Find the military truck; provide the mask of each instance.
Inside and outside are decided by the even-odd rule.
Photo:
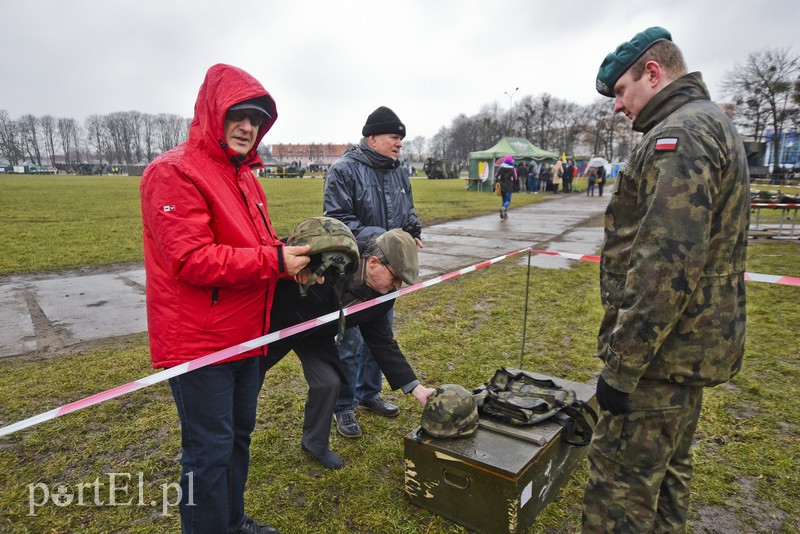
[[[444,159],[428,158],[423,166],[423,170],[429,179],[447,179],[458,178],[460,170],[459,165],[453,161]]]

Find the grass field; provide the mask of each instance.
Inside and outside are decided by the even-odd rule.
[[[162,491],[179,477],[180,431],[168,386],[162,383],[0,438],[0,533],[99,533],[112,532],[159,533],[179,529],[175,507],[161,508]],[[748,335],[745,368],[731,383],[707,390],[696,442],[690,532],[794,533],[800,531],[800,409],[796,400],[800,376],[800,288],[748,282]],[[333,435],[332,447],[345,458],[346,469],[330,472],[303,457],[299,445],[305,388],[299,364],[289,356],[269,373],[261,396],[246,499],[249,514],[277,525],[284,533],[461,533],[465,529],[409,503],[403,495],[402,437],[418,425],[420,412],[413,399],[390,391],[385,394],[403,408],[394,420],[364,414],[359,418],[366,435],[355,441]],[[527,269],[515,261],[507,261],[398,299],[395,330],[401,347],[425,384],[459,383],[471,388],[481,384],[500,366],[519,366]],[[597,264],[576,263],[568,270],[532,269],[523,368],[582,382],[591,381],[601,367],[592,355],[600,316]],[[145,336],[132,336],[114,345],[55,358],[13,358],[0,361],[0,426],[152,373]],[[76,178],[84,198],[71,192],[67,182],[60,184],[62,197],[70,197],[84,217],[60,224],[57,217],[28,218],[29,225],[44,224],[51,230],[36,233],[41,251],[51,255],[44,268],[28,268],[25,247],[9,251],[3,243],[5,273],[65,268],[86,263],[60,263],[68,256],[81,259],[79,243],[94,242],[93,263],[102,264],[136,260],[135,255],[115,260],[121,236],[130,233],[131,250],[138,247],[140,226],[133,230],[121,222],[116,233],[101,230],[113,224],[104,205],[126,213],[127,225],[139,225],[136,181],[108,185],[103,179]],[[425,221],[494,212],[499,201],[491,195],[463,191],[463,181],[414,180],[415,198]],[[318,213],[322,180],[265,180],[272,217],[298,220]],[[585,469],[579,469],[529,531],[535,533],[567,533],[578,529]],[[748,272],[799,276],[800,244],[757,240],[750,245]],[[49,182],[44,193],[29,184],[10,184],[0,177],[2,240],[11,242],[6,229],[26,226],[6,215],[7,191],[16,190],[14,202],[32,207],[58,198]],[[84,502],[58,506],[51,501],[60,485],[73,494],[83,484]],[[116,501],[129,505],[109,505],[109,473],[118,473]],[[45,487],[52,499],[32,510],[30,502],[42,502]],[[515,195],[516,206],[539,197]],[[102,505],[94,504],[94,488],[100,486]],[[95,233],[91,241],[75,235],[89,232]],[[75,250],[65,254],[62,243]]]
[[[27,273],[142,260],[139,177],[114,176],[25,176],[0,175],[0,265],[0,274]],[[491,194],[465,190],[465,182],[459,179],[443,180],[413,179],[412,184],[415,203],[423,225],[494,212],[499,204],[499,199]],[[305,218],[322,214],[323,179],[319,178],[288,179],[268,178],[260,180],[267,194],[269,214],[279,235],[286,236],[295,225]],[[513,207],[518,207],[540,200],[536,195],[514,195]]]

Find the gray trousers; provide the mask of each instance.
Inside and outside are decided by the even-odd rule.
[[[308,389],[304,412],[304,419],[302,429],[302,443],[305,448],[317,455],[323,455],[329,448],[332,418],[342,381],[334,363],[314,357],[305,357],[298,353],[305,379],[308,385]]]

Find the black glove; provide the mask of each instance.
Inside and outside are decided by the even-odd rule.
[[[416,239],[419,239],[421,236],[422,227],[418,219],[414,218],[415,219],[409,219],[402,228],[402,229]]]
[[[597,383],[596,398],[601,409],[609,411],[613,415],[623,415],[631,413],[631,408],[629,394],[619,391],[611,386],[600,376]]]

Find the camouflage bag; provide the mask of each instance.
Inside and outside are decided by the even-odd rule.
[[[589,404],[578,399],[574,391],[563,388],[551,380],[538,378],[522,370],[500,368],[489,382],[475,390],[478,410],[480,414],[508,424],[519,426],[528,426],[551,420],[565,428],[561,438],[572,445],[585,446],[590,442],[594,425],[597,421],[597,414]],[[589,424],[590,417],[594,424]]]

